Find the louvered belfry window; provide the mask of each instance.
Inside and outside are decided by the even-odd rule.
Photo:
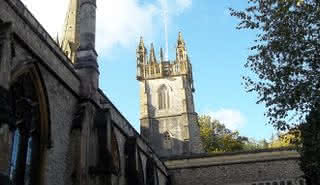
[[[159,88],[158,93],[158,105],[160,110],[165,109],[171,108],[170,107],[170,101],[169,92],[166,86],[164,85],[163,85]]]

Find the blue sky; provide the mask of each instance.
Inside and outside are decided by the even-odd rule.
[[[253,32],[236,30],[237,19],[229,15],[228,8],[242,9],[247,6],[247,1],[231,0],[168,0],[168,24],[169,58],[174,60],[176,39],[179,31],[181,31],[186,42],[188,51],[192,63],[196,91],[194,95],[196,110],[199,114],[209,114],[226,123],[227,127],[239,130],[242,135],[259,139],[271,137],[272,132],[276,133],[270,125],[266,125],[267,120],[264,116],[264,105],[256,105],[257,96],[253,93],[246,93],[243,84],[242,76],[251,73],[243,67],[249,52],[249,46],[253,44],[255,36]],[[165,47],[165,37],[161,2],[166,0],[98,0],[97,23],[97,46],[99,55],[100,75],[100,87],[135,128],[139,131],[139,91],[136,79],[136,47],[140,36],[145,37],[145,43],[149,48],[150,42],[154,42],[157,53],[160,47]],[[62,29],[67,3],[63,0],[22,0],[53,37]]]

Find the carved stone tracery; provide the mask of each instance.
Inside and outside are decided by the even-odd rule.
[[[36,88],[33,80],[29,73],[24,74],[19,76],[12,85],[11,89],[12,97],[12,108],[15,115],[16,120],[13,126],[13,133],[12,131],[13,139],[12,145],[11,164],[9,173],[12,184],[38,184],[39,165],[39,161],[41,150],[41,139],[40,122],[41,124],[38,93],[36,92]]]

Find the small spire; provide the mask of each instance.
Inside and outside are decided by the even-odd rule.
[[[137,49],[137,59],[139,63],[145,63],[145,57],[147,53],[147,51],[144,45],[143,37],[140,37],[140,41]]]
[[[144,47],[144,43],[142,35],[140,38],[139,47],[141,49],[145,48]]]
[[[154,49],[153,43],[151,43],[150,56],[150,60],[149,58],[150,63],[152,63],[156,62],[155,50]]]
[[[78,48],[80,44],[80,29],[79,25],[80,21],[79,10],[79,0],[69,0],[69,7],[66,15],[63,33],[62,32],[62,37],[60,45],[61,49],[66,53],[68,53],[68,57],[71,59],[72,63],[76,63],[76,53]]]
[[[160,58],[161,62],[164,61],[163,49],[161,47],[160,49]]]
[[[179,32],[177,43],[176,54],[176,60],[179,61],[186,61],[187,59],[187,51],[184,40],[182,36],[182,34],[183,33]]]
[[[185,44],[183,37],[181,32],[179,32],[178,37],[178,42],[177,40],[178,46],[184,46]]]

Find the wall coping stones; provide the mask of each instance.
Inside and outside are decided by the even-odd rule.
[[[205,155],[201,155],[190,157],[169,159],[164,162],[169,170],[175,169],[188,168],[197,168],[213,166],[225,165],[249,163],[264,162],[268,161],[287,160],[295,160],[301,158],[298,152],[291,148],[277,148],[279,149],[260,150],[248,152],[238,152],[221,154],[211,155],[209,154]]]

